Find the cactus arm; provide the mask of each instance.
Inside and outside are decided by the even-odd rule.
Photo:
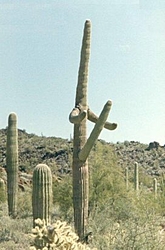
[[[86,110],[82,110],[78,107],[77,107],[73,109],[69,116],[69,121],[74,124],[79,124],[86,116],[87,115],[87,111]]]
[[[90,109],[88,109],[87,114],[88,114],[87,119],[92,122],[95,123],[97,122],[98,118]],[[111,123],[106,121],[104,125],[104,129],[105,128],[109,130],[115,130],[117,128],[117,124],[115,123]]]
[[[110,110],[111,108],[112,102],[110,101],[108,101],[103,108],[103,109],[93,129],[87,141],[84,146],[81,150],[79,154],[79,158],[81,161],[85,161],[87,158],[94,144],[97,139],[103,128],[107,118]]]

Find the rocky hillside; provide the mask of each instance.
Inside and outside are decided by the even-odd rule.
[[[144,173],[154,176],[161,176],[163,172],[164,174],[165,168],[165,146],[160,146],[158,142],[152,142],[148,144],[150,145],[143,144],[139,142],[133,141],[128,142],[128,141],[123,142],[125,143],[118,143],[113,145],[113,146],[118,157],[118,161],[121,166],[128,166],[126,167],[130,168],[133,166],[135,161],[138,162],[141,167],[144,171]]]
[[[72,146],[72,142],[65,139],[54,137],[50,137],[38,136],[34,134],[29,134],[24,130],[19,130],[18,134],[19,144],[19,169],[21,173],[31,174],[35,166],[40,163],[44,163],[51,167],[53,173],[58,176],[71,173],[72,152],[73,148]],[[164,173],[165,169],[165,146],[160,146],[158,142],[152,142],[148,145],[139,142],[133,141],[127,141],[123,142],[119,142],[115,144],[111,143],[107,144],[114,149],[114,153],[116,154],[118,163],[122,168],[129,167],[127,168],[132,169],[135,161],[138,162],[144,174],[155,176],[160,176]],[[0,129],[0,163],[1,171],[6,168],[6,129]],[[104,144],[108,143],[104,141],[100,142]]]

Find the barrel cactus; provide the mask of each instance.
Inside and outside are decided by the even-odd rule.
[[[51,217],[52,197],[52,176],[50,168],[45,164],[39,164],[34,168],[33,175],[33,181],[32,198],[33,218],[33,226],[35,226],[35,219],[39,218],[45,220],[46,224],[50,223]]]
[[[17,116],[15,113],[11,113],[8,118],[7,138],[6,160],[7,170],[7,185],[8,205],[8,210],[9,216],[14,217],[12,218],[16,217],[17,213],[17,204],[18,184],[18,139],[17,120]]]

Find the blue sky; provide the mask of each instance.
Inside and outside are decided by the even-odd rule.
[[[109,121],[118,123],[118,128],[114,131],[103,130],[99,138],[111,142],[133,140],[148,143],[155,140],[164,146],[165,142],[165,0],[159,0],[112,0],[110,5],[107,0],[97,1],[75,1],[41,1],[23,1],[4,1],[0,1],[0,105],[1,109],[0,116],[0,128],[6,128],[9,113],[16,112],[18,116],[18,128],[40,135],[68,138],[73,134],[73,125],[69,123],[68,116],[74,106],[83,29],[85,20],[90,19],[92,23],[92,35],[88,90],[88,105],[98,116],[107,100],[112,100],[113,104],[108,120]],[[88,136],[94,125],[88,121]]]

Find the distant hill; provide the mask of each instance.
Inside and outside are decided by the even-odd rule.
[[[50,166],[53,171],[65,172],[69,172],[71,169],[69,158],[69,155],[71,155],[72,149],[72,143],[65,139],[54,137],[38,136],[34,134],[29,134],[24,130],[18,130],[19,160],[19,167],[20,171],[25,172],[32,172],[35,166],[40,163],[44,163]],[[6,147],[7,129],[0,129],[0,166],[6,169]]]
[[[21,172],[31,173],[35,166],[40,163],[44,163],[51,167],[53,173],[58,176],[71,173],[72,155],[73,148],[72,141],[56,137],[52,137],[38,136],[34,134],[29,134],[24,130],[18,130],[19,150],[19,168]],[[158,142],[151,142],[149,145],[134,141],[127,141],[115,143],[108,143],[104,141],[100,140],[101,143],[106,144],[113,148],[114,152],[117,156],[118,164],[123,168],[128,167],[129,169],[133,169],[134,163],[135,161],[139,163],[143,173],[151,176],[155,176],[159,177],[164,173],[165,169],[165,147],[160,146]],[[0,129],[0,167],[6,168],[6,129]]]

